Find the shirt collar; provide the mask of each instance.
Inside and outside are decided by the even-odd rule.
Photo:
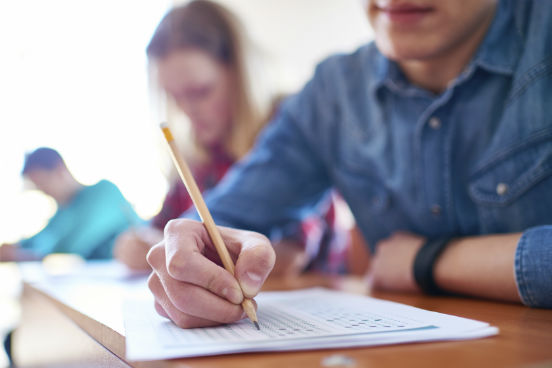
[[[369,45],[371,46],[367,49],[374,54],[373,56],[371,65],[372,71],[370,74],[369,86],[370,90],[375,91],[384,85],[387,80],[391,80],[393,79],[391,75],[390,70],[395,63],[384,56],[377,48],[374,41]],[[370,58],[366,59],[370,61]]]
[[[498,3],[495,16],[485,37],[471,64],[475,65],[492,72],[503,74],[513,74],[523,48],[523,41],[517,26],[520,23],[514,18],[520,14],[514,8],[517,2],[509,0],[500,0]]]
[[[519,22],[514,18],[520,14],[514,11],[515,1],[511,0],[500,0],[497,6],[496,13],[487,33],[474,57],[466,69],[472,71],[478,66],[491,72],[509,75],[513,74],[523,48],[523,41],[517,26]],[[375,53],[372,65],[372,76],[369,86],[373,92],[385,85],[392,90],[401,90],[402,94],[410,86],[396,62],[387,58],[377,50],[375,43],[371,43]],[[418,93],[419,89],[413,88],[412,93]],[[471,72],[463,75],[471,74]]]

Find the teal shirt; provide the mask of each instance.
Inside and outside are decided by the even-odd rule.
[[[109,181],[101,180],[97,184],[83,187],[70,202],[59,207],[44,229],[32,237],[22,240],[19,244],[24,248],[30,250],[40,256],[44,256],[51,253],[72,253],[77,254],[87,259],[104,259],[112,257],[112,250],[114,241],[117,235],[141,220],[116,186]]]

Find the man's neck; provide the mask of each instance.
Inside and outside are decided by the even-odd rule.
[[[471,60],[485,36],[492,20],[491,16],[479,29],[473,36],[450,50],[444,50],[437,56],[419,60],[411,60],[399,61],[398,63],[409,81],[414,84],[437,94],[442,93],[449,85],[454,80],[459,76]]]
[[[73,178],[71,177],[72,178],[68,178],[66,183],[65,184],[66,189],[63,194],[63,195],[58,198],[56,198],[56,202],[60,205],[64,205],[71,201],[74,197],[83,187],[83,185],[81,184]]]

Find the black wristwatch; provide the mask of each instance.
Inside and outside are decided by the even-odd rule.
[[[430,239],[421,247],[416,256],[414,263],[413,270],[415,281],[424,293],[431,295],[441,295],[446,293],[436,284],[434,277],[434,267],[437,260],[450,241],[451,238],[447,237],[439,237],[441,238]]]

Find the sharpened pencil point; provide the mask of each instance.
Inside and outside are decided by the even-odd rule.
[[[258,323],[259,322],[253,321],[254,324],[258,331],[259,329],[260,331],[260,327]]]

